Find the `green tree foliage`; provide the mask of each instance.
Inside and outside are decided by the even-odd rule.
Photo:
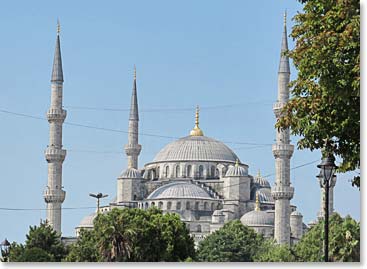
[[[70,245],[69,248],[69,252],[67,256],[64,261],[69,262],[95,262],[99,261],[99,257],[100,257],[96,243],[96,238],[94,230],[88,230],[82,229],[80,232],[79,236],[76,243]]]
[[[330,217],[329,230],[329,257],[331,261],[340,262],[360,262],[360,224],[354,220],[349,216],[343,219],[339,214],[335,213]],[[299,261],[315,262],[319,262],[323,261],[323,236],[324,222],[321,221],[309,230],[302,238],[299,243],[295,246],[294,250]]]
[[[47,222],[41,222],[39,226],[30,226],[29,232],[26,237],[25,245],[13,242],[10,247],[9,252],[9,260],[12,262],[21,262],[48,261],[52,261],[59,262],[67,255],[67,251],[61,241],[61,236],[48,225]]]
[[[328,150],[341,158],[340,172],[350,171],[360,168],[360,5],[358,0],[298,0],[304,4],[303,13],[298,13],[294,18],[295,23],[291,35],[296,42],[295,48],[288,53],[298,71],[296,80],[291,82],[292,90],[292,97],[284,108],[282,117],[277,124],[278,128],[290,127],[293,134],[303,137],[298,141],[298,147],[302,149],[307,148],[311,150],[326,148],[326,141],[333,142]],[[354,178],[353,184],[359,186],[359,176]]]
[[[255,263],[256,262],[297,262],[296,257],[294,251],[289,246],[276,244],[276,242],[272,240],[267,240],[262,244],[261,248],[256,254],[254,258]]]
[[[195,253],[193,240],[190,236],[188,231],[185,225],[177,214],[162,214],[161,210],[153,208],[147,210],[135,209],[118,209],[116,208],[106,214],[99,214],[94,221],[94,227],[93,231],[83,231],[77,243],[70,247],[71,251],[66,259],[68,261],[117,261],[140,262],[175,261],[184,261],[194,257]]]
[[[260,250],[264,239],[252,229],[243,225],[238,219],[227,223],[220,229],[209,235],[202,241],[199,244],[197,255],[197,261],[214,262],[249,262],[254,261],[255,254]]]

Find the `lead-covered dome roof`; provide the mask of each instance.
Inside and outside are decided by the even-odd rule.
[[[167,145],[157,154],[153,160],[153,163],[157,162],[176,161],[220,161],[235,162],[238,158],[236,154],[228,147],[223,143],[212,138],[204,136],[187,136],[170,143]]]
[[[93,222],[94,220],[97,215],[97,213],[93,213],[89,215],[84,217],[81,221],[78,227],[79,228],[93,228]]]
[[[271,213],[265,212],[267,211],[253,210],[255,211],[251,211],[243,215],[240,220],[242,224],[249,226],[273,226],[274,224],[274,215]]]
[[[213,199],[208,192],[203,189],[197,185],[193,184],[189,182],[173,182],[175,183],[170,183],[162,186],[152,192],[147,198],[147,200],[168,199],[184,199],[188,198],[201,199]]]

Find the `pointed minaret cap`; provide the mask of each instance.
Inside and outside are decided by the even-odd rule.
[[[62,62],[61,56],[60,41],[60,36],[59,38],[60,30],[60,24],[58,19],[57,24],[57,34],[56,45],[54,55],[53,67],[52,71],[51,82],[62,82],[64,81],[63,77]]]
[[[138,109],[137,93],[136,78],[136,67],[134,64],[134,78],[132,94],[131,100],[130,115],[129,119],[132,120],[139,120]]]
[[[199,127],[199,106],[196,107],[195,120],[195,124],[194,128],[190,131],[190,136],[202,136],[204,135],[202,130]]]
[[[284,27],[282,36],[281,51],[281,55],[279,68],[278,73],[290,73],[290,69],[289,60],[288,56],[285,56],[284,53],[288,51],[287,31],[286,24],[287,16],[287,12],[285,10],[284,15]]]
[[[256,192],[256,196],[255,207],[255,211],[261,211],[260,206],[259,196],[259,192]]]

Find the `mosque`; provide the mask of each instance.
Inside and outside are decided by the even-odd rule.
[[[163,212],[177,213],[185,223],[196,243],[223,226],[226,222],[238,219],[245,225],[251,227],[268,238],[274,238],[279,244],[293,244],[301,238],[307,228],[303,221],[303,217],[290,202],[295,191],[290,182],[290,161],[294,148],[290,143],[290,130],[276,130],[276,143],[271,147],[275,160],[275,183],[273,187],[259,172],[256,176],[249,174],[249,166],[237,156],[235,152],[222,142],[204,135],[199,125],[199,108],[196,109],[194,128],[185,136],[168,144],[159,151],[151,162],[138,166],[138,158],[143,146],[139,144],[139,115],[136,72],[135,68],[128,126],[128,139],[125,149],[128,165],[117,178],[116,198],[107,205],[99,207],[99,211],[85,217],[76,228],[76,237],[82,229],[92,229],[94,219],[98,213],[104,213],[114,208],[138,208],[145,209],[158,206]],[[44,193],[44,198],[47,205],[47,219],[55,230],[61,232],[61,205],[65,198],[65,192],[62,188],[62,164],[66,155],[66,150],[62,148],[62,125],[66,117],[66,112],[62,106],[63,77],[59,33],[58,29],[51,83],[51,106],[47,114],[50,125],[50,143],[45,152],[46,159],[48,163],[48,184]],[[280,117],[280,111],[290,97],[288,85],[290,77],[289,58],[283,53],[288,50],[286,23],[285,17],[282,39],[280,63],[278,73],[278,98],[273,107],[276,118]]]

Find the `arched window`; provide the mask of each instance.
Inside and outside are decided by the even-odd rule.
[[[211,211],[214,211],[215,205],[214,207],[214,203],[211,203]]]
[[[149,206],[148,202],[146,202],[145,204],[145,208],[146,210]]]
[[[151,205],[152,207],[155,206],[155,202],[152,202]]]
[[[199,178],[203,178],[203,173],[204,169],[203,165],[199,165],[199,170],[198,174]]]
[[[189,165],[187,167],[187,177],[192,177],[192,167],[193,166]]]
[[[171,210],[172,204],[173,203],[169,201],[168,203],[167,201],[167,210]]]
[[[156,178],[159,178],[160,176],[160,169],[159,165],[156,169]]]
[[[195,202],[195,210],[199,210],[199,202]]]
[[[163,202],[161,200],[158,204],[158,208],[161,209],[163,208]]]
[[[169,177],[169,168],[168,164],[165,168],[165,176],[166,178]]]
[[[180,167],[181,166],[177,165],[175,171],[175,176],[177,179],[180,175]]]
[[[216,176],[215,173],[215,169],[216,171],[215,166],[211,166],[210,171],[210,177],[214,178]]]
[[[134,201],[137,200],[137,196],[138,195],[134,194],[133,199]]]
[[[204,210],[208,210],[208,202],[204,202]]]
[[[202,225],[198,225],[197,228],[197,232],[201,232],[202,231],[201,226]]]
[[[190,202],[188,200],[186,203],[186,210],[190,210]]]
[[[177,210],[181,210],[181,202],[177,202],[176,207]]]

